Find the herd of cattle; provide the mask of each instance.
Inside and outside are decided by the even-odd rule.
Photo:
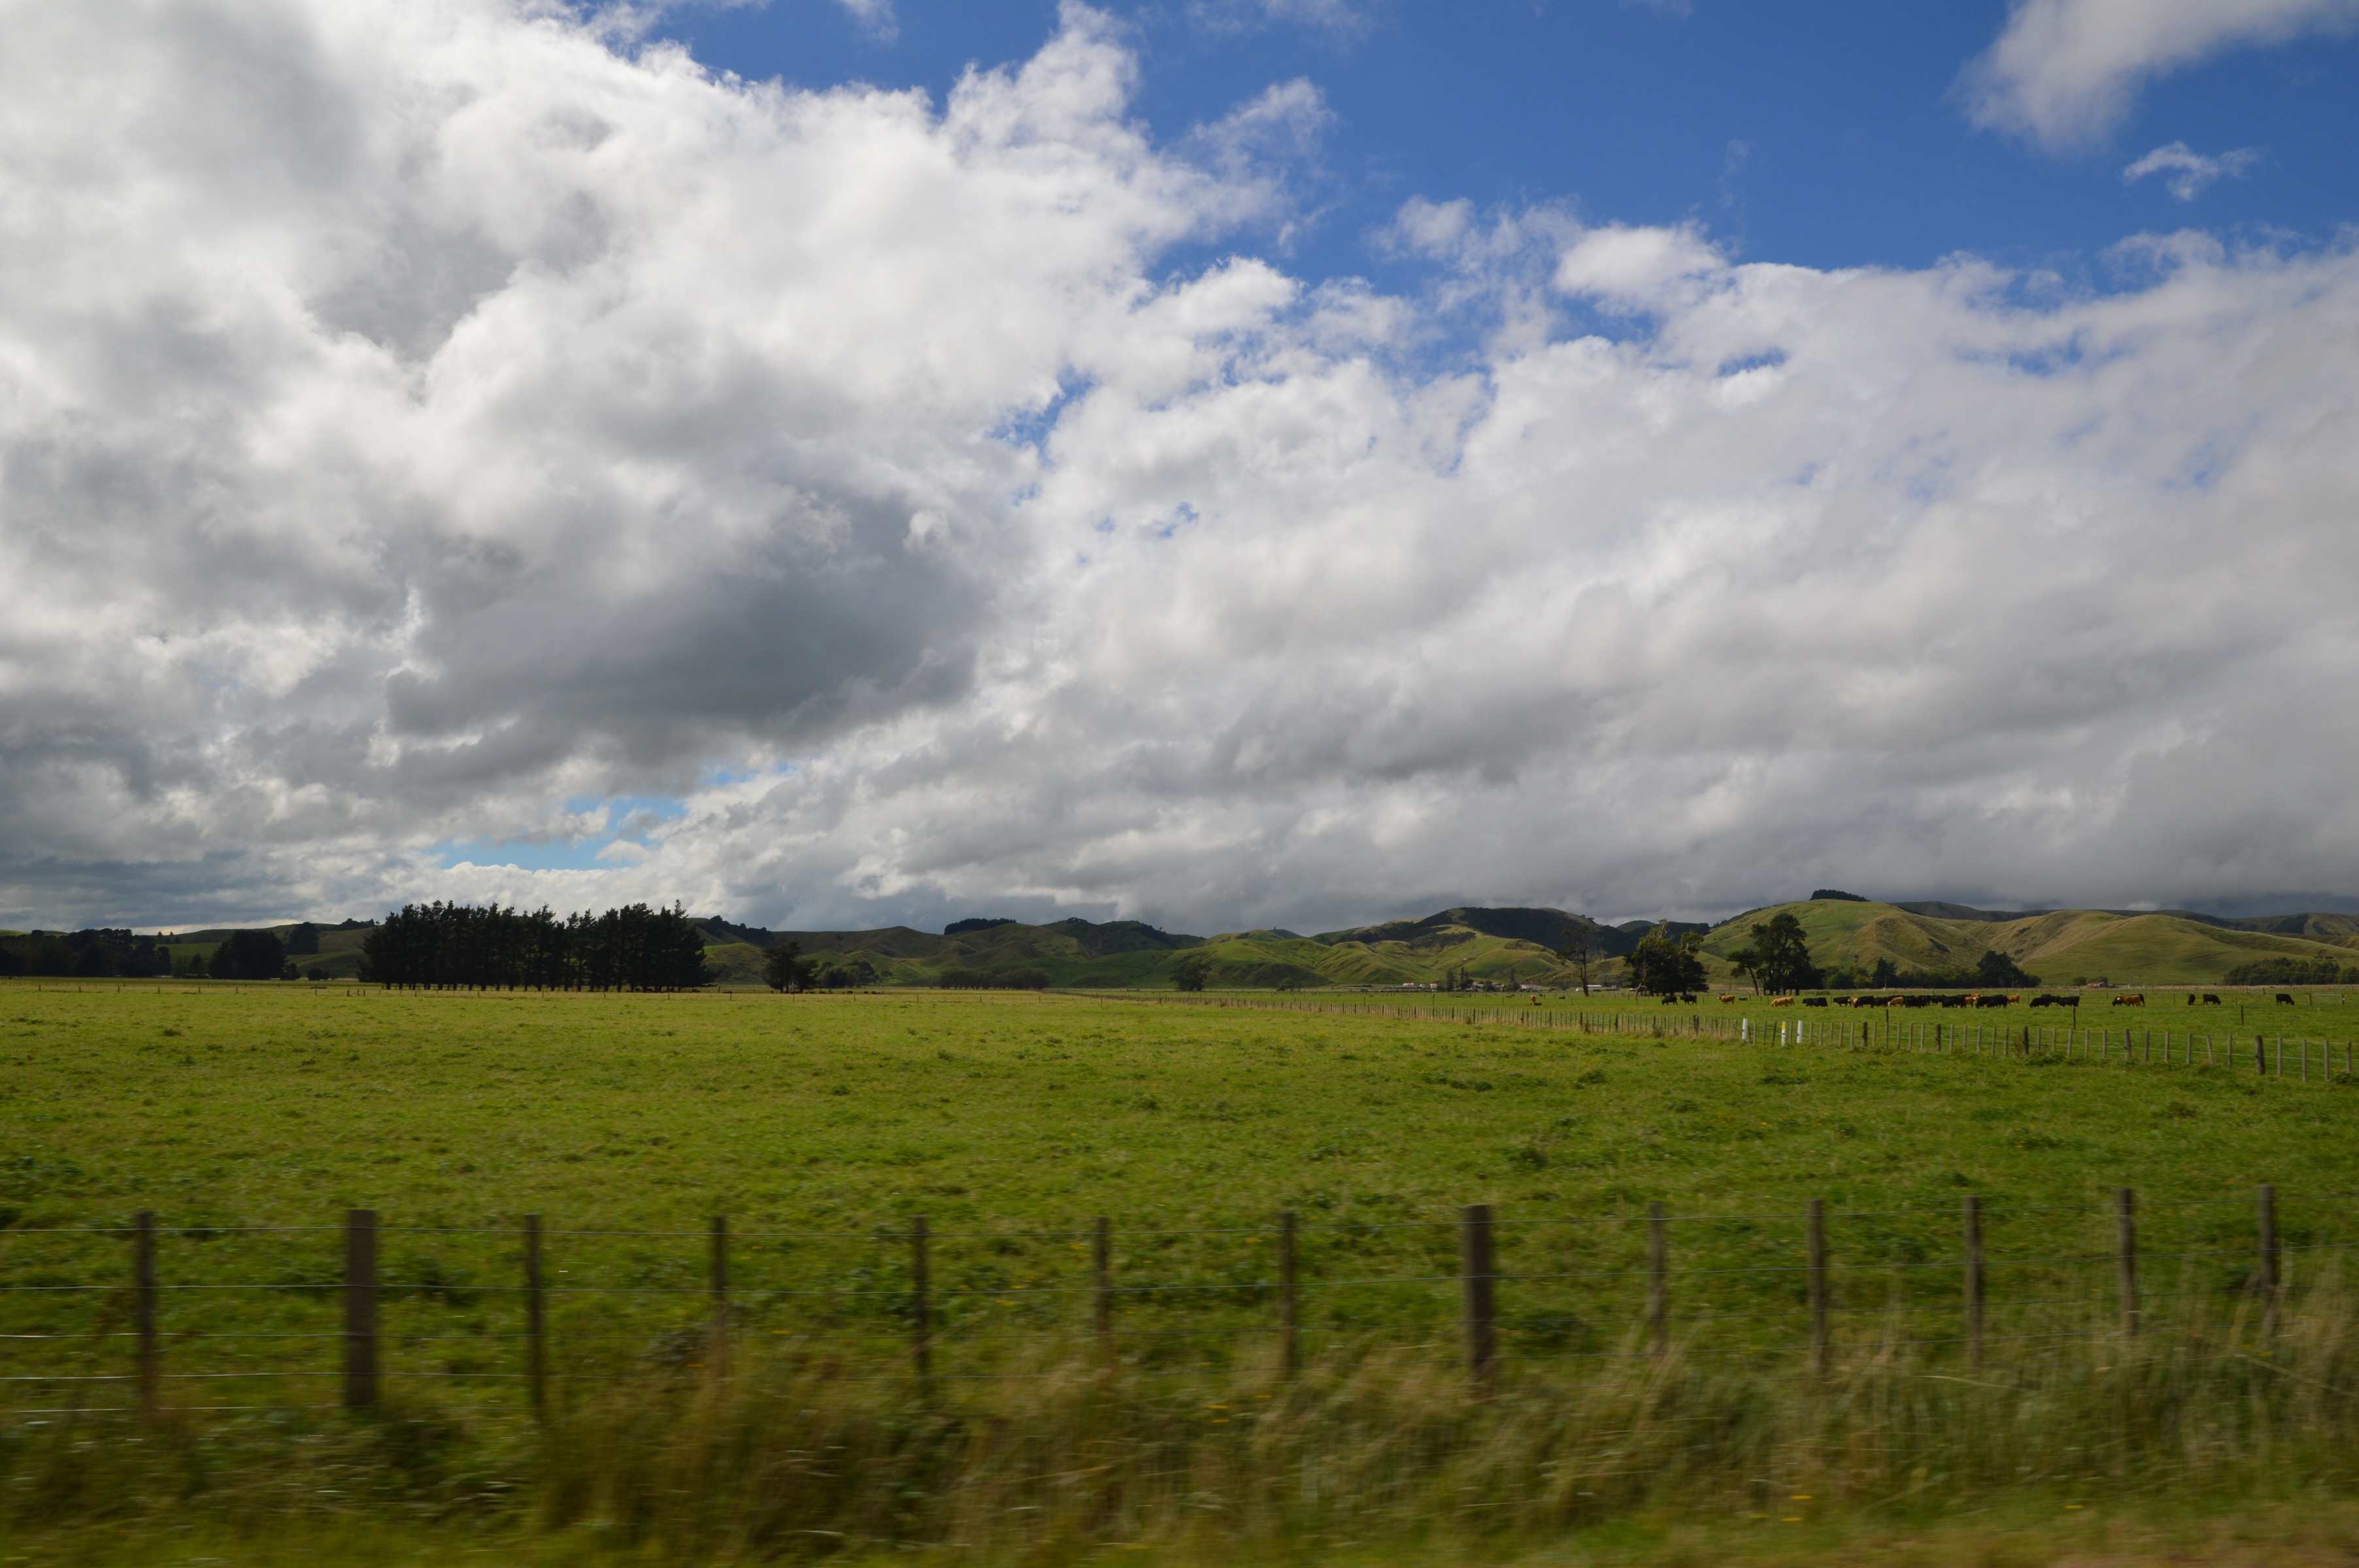
[[[1769,1002],[1772,1007],[1801,1005],[1805,1007],[1897,1007],[1993,1008],[2023,1003],[2022,996],[1997,993],[1864,995],[1847,998],[1821,996],[1776,997]],[[2082,999],[2077,995],[2039,994],[2029,1000],[2030,1007],[2078,1007]],[[2113,998],[2115,1005],[2143,1005],[2143,995],[2129,994]],[[1734,993],[1719,996],[1722,1002],[1734,1002],[1740,999]]]
[[[1970,1008],[2003,1007],[2026,1002],[2021,994],[1979,993],[1951,994],[1934,993],[1864,996],[1845,997],[1785,996],[1770,999],[1771,1007],[1919,1007]],[[2077,1008],[2083,1001],[2081,995],[2043,993],[2031,996],[2027,1005],[2033,1007],[2060,1007]],[[2115,1007],[2145,1007],[2146,995],[2135,992],[2114,995],[2109,1001]],[[2189,992],[2187,1005],[2223,1006],[2219,994]],[[1694,1004],[1694,995],[1662,996],[1663,1005]],[[2295,1005],[2292,995],[2277,992],[2273,999],[2279,1005]],[[1721,994],[1717,999],[1723,1004],[1743,1000],[1737,994]]]

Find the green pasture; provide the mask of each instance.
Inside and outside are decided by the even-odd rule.
[[[1643,1312],[1646,1205],[1667,1205],[1683,1334],[1718,1353],[1788,1352],[1800,1339],[1802,1207],[1825,1200],[1844,1321],[1887,1334],[1897,1314],[1936,1337],[1955,1324],[1958,1202],[1973,1192],[1990,1210],[1994,1312],[2081,1319],[2109,1310],[2107,1192],[2139,1191],[2156,1290],[2179,1301],[2229,1301],[2249,1272],[2254,1183],[2277,1182],[2304,1276],[2332,1266],[2346,1237],[2354,1095],[2338,1050],[2303,1081],[2184,1063],[2189,1011],[2152,1003],[2136,1020],[2178,1054],[2122,1062],[2122,1009],[2082,1007],[2109,1057],[2003,1054],[1997,1040],[2049,1013],[1642,1006],[1627,999],[1130,997],[987,993],[589,995],[414,993],[324,985],[63,985],[0,987],[0,1351],[15,1377],[120,1371],[125,1241],[107,1228],[155,1211],[172,1365],[191,1404],[325,1399],[329,1383],[226,1375],[331,1369],[342,1211],[382,1213],[396,1378],[484,1409],[516,1407],[520,1215],[545,1216],[561,1364],[583,1381],[701,1350],[709,1216],[730,1216],[734,1320],[748,1334],[897,1376],[905,1363],[911,1219],[929,1220],[940,1364],[954,1375],[992,1376],[1082,1344],[1091,1314],[1088,1225],[1111,1221],[1119,1354],[1140,1367],[1240,1367],[1270,1355],[1275,1216],[1299,1214],[1310,1355],[1450,1342],[1460,1204],[1496,1205],[1508,1349],[1536,1366],[1614,1357]],[[2276,1012],[2343,1042],[2359,1011],[2324,999]],[[1777,1047],[1777,1023],[1847,1030],[1840,1046]],[[1986,1029],[1990,1049],[1908,1036],[1931,1023]],[[31,1382],[17,1394],[65,1402],[75,1386]]]
[[[840,1550],[1000,1559],[1044,1551],[1308,1560],[1551,1540],[1601,1561],[1734,1561],[1754,1550],[1937,1538],[1984,1562],[1993,1518],[2073,1519],[2087,1498],[2304,1518],[2348,1493],[2346,1389],[2359,1384],[2339,1258],[2354,1239],[2353,1083],[2321,1050],[2308,1080],[2186,1062],[2190,1013],[2224,1033],[2233,1007],[2080,1008],[2109,1051],[2062,1055],[2052,1009],[1885,1011],[1511,996],[708,992],[669,996],[413,993],[333,985],[24,982],[0,984],[0,1547],[15,1561],[259,1559],[288,1542],[353,1541],[552,1561],[772,1559]],[[386,1420],[336,1414],[341,1217],[352,1206],[381,1214]],[[1460,1205],[1496,1212],[1501,1398],[1469,1400],[1457,1334]],[[166,1424],[67,1414],[125,1407],[131,1358],[128,1216],[155,1214]],[[554,1409],[545,1430],[525,1413],[521,1217],[543,1216]],[[2287,1332],[2265,1343],[2255,1326],[2255,1183],[2280,1189]],[[1834,1370],[1808,1375],[1802,1210],[1828,1205]],[[1990,1359],[1971,1365],[1961,1346],[1960,1201],[1985,1205]],[[1298,1215],[1305,1375],[1275,1377],[1277,1214]],[[2143,1337],[2119,1337],[2110,1191],[2138,1192]],[[1644,1338],[1648,1203],[1665,1205],[1673,1357],[1653,1359]],[[2265,1014],[2272,1037],[2349,1043],[2358,1012],[2329,992]],[[912,1380],[911,1229],[930,1226],[932,1383]],[[714,1378],[708,1224],[729,1216],[729,1380]],[[1091,1223],[1110,1221],[1111,1336],[1095,1335]],[[1866,1043],[1777,1045],[1795,1022],[1878,1029]],[[1970,1023],[1990,1038],[1910,1033]]]

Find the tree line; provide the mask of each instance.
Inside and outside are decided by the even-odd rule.
[[[533,911],[440,902],[407,906],[374,929],[364,941],[360,978],[390,988],[674,991],[704,985],[712,976],[703,958],[704,936],[677,903],[670,909],[636,904],[593,915],[584,910],[560,919],[547,908]]]
[[[1905,970],[1883,957],[1864,975],[1846,965],[1829,972],[1811,961],[1804,927],[1792,912],[1783,912],[1746,928],[1746,942],[1728,954],[1731,964],[1760,994],[1781,995],[1814,988],[2009,989],[2039,985],[2040,978],[2023,970],[2012,956],[1993,949],[1981,954],[1973,966],[1939,966]],[[1630,985],[1640,992],[1662,996],[1692,996],[1707,987],[1699,932],[1675,932],[1664,924],[1642,938],[1625,964]]]
[[[141,977],[160,976],[172,971],[169,952],[152,937],[139,936],[128,930],[92,928],[67,933],[41,931],[0,938],[0,975],[100,978],[118,976]]]

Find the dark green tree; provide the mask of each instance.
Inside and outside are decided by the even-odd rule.
[[[1729,961],[1738,973],[1747,978],[1757,996],[1762,988],[1760,974],[1761,954],[1755,947],[1748,946],[1738,949],[1729,954]]]
[[[1579,988],[1585,995],[1590,988],[1593,968],[1603,956],[1602,940],[1594,922],[1577,918],[1564,932],[1556,954],[1562,963],[1572,970]]]
[[[1805,932],[1799,919],[1788,910],[1748,929],[1756,961],[1754,972],[1759,987],[1774,995],[1788,993],[1821,985],[1822,973],[1810,960]]]
[[[1205,989],[1212,976],[1213,964],[1208,955],[1200,951],[1189,953],[1181,961],[1174,974],[1174,987],[1184,992],[1200,992]]]
[[[2038,976],[2026,973],[2011,956],[1995,949],[1984,952],[1978,962],[1975,972],[1978,982],[1984,986],[1999,988],[2037,986],[2040,983]]]
[[[811,982],[812,963],[802,957],[799,942],[790,941],[772,947],[766,952],[764,972],[766,984],[774,990],[799,992],[809,987]]]
[[[1705,975],[1700,953],[1701,933],[1693,932],[1674,934],[1660,925],[1639,941],[1625,965],[1633,987],[1642,993],[1659,996],[1692,994],[1704,986]]]
[[[284,971],[285,954],[278,937],[270,930],[234,931],[216,948],[209,963],[207,972],[213,979],[266,980],[279,978]]]
[[[825,990],[864,987],[874,983],[878,975],[872,961],[865,954],[856,954],[844,961],[823,964],[808,982],[810,988]]]

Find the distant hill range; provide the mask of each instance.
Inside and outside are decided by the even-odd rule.
[[[1213,985],[1253,987],[1430,985],[1452,971],[1497,984],[1526,981],[1563,984],[1571,974],[1555,955],[1577,929],[1593,928],[1601,958],[1624,956],[1652,924],[1642,920],[1611,928],[1558,909],[1458,908],[1425,917],[1307,936],[1275,927],[1205,937],[1169,932],[1135,921],[1094,922],[1075,919],[1038,926],[984,917],[953,921],[940,936],[900,926],[864,931],[777,931],[715,920],[699,920],[712,942],[706,956],[729,982],[758,979],[765,948],[792,940],[806,953],[844,963],[865,957],[883,984],[933,984],[946,968],[997,973],[1018,969],[1040,969],[1054,985],[1091,987],[1169,986],[1184,953],[1200,951],[1212,961]],[[1698,922],[1675,927],[1701,933],[1710,928]]]
[[[956,921],[940,935],[899,926],[860,931],[777,931],[707,917],[695,922],[708,936],[707,957],[723,983],[759,983],[765,949],[792,940],[807,953],[842,964],[865,957],[884,985],[934,985],[945,970],[1041,970],[1059,987],[1169,987],[1184,955],[1200,951],[1213,963],[1212,985],[1250,987],[1392,986],[1435,984],[1452,972],[1490,983],[1571,984],[1572,973],[1557,956],[1578,930],[1591,929],[1603,959],[1593,977],[1609,977],[1653,923],[1638,920],[1610,927],[1558,909],[1459,907],[1430,915],[1308,935],[1270,928],[1200,937],[1132,921],[1062,920],[1040,926],[986,916]],[[1903,973],[1971,970],[1986,951],[1999,951],[2053,987],[2105,978],[2118,985],[2218,984],[2230,970],[2267,959],[2359,968],[2359,916],[2319,912],[2236,919],[2185,910],[2073,909],[1996,911],[1937,901],[1885,902],[1825,891],[1811,898],[1763,907],[1711,925],[1670,921],[1674,931],[1701,933],[1711,982],[1723,989],[1740,984],[1728,956],[1745,944],[1749,927],[1784,911],[1800,920],[1816,964],[1866,977],[1882,959]],[[302,968],[342,979],[355,975],[369,923],[274,926]],[[174,957],[208,952],[230,933],[226,927],[163,937]]]
[[[1076,919],[1038,926],[992,919],[960,920],[940,936],[901,927],[858,932],[773,931],[712,920],[700,921],[712,941],[707,955],[728,981],[758,979],[763,948],[792,939],[808,953],[870,960],[882,984],[931,985],[946,967],[994,972],[1038,968],[1058,986],[1169,986],[1184,953],[1201,951],[1212,961],[1214,986],[1391,986],[1435,984],[1453,971],[1490,983],[1571,984],[1572,972],[1557,956],[1578,928],[1590,927],[1605,959],[1625,957],[1654,923],[1637,920],[1611,927],[1555,909],[1459,907],[1430,915],[1308,935],[1270,928],[1198,938],[1127,920],[1098,924]],[[1816,898],[1757,909],[1716,924],[1669,922],[1675,931],[1701,933],[1708,970],[1716,986],[1739,984],[1728,955],[1745,944],[1749,927],[1784,911],[1802,921],[1815,963],[1868,976],[1881,958],[1904,974],[1971,969],[1985,951],[2001,951],[2051,986],[2105,979],[2120,985],[2216,984],[2234,967],[2272,958],[2359,966],[2359,916],[2315,913],[2237,919],[2193,912],[2090,909],[1995,911],[1935,901],[1888,903],[1846,896]]]

